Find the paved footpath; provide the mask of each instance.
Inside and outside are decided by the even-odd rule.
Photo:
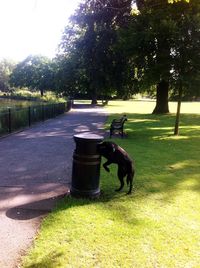
[[[5,268],[10,268],[19,267],[20,259],[31,245],[34,238],[37,234],[41,221],[46,214],[53,208],[57,199],[69,192],[69,187],[71,179],[72,155],[75,145],[73,139],[73,135],[81,132],[89,131],[93,133],[104,135],[103,126],[106,119],[106,114],[103,108],[84,105],[75,105],[72,110],[64,115],[34,126],[22,132],[17,133],[4,138],[0,139],[0,267]]]

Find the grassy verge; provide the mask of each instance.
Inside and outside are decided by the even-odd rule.
[[[6,96],[0,94],[0,111],[2,111],[8,108],[8,107],[13,108],[25,108],[29,106],[36,106],[44,104],[58,103],[62,102],[66,102],[66,99],[58,97],[54,92],[49,92],[51,91],[45,92],[45,93],[43,97],[41,97],[40,92],[32,92],[28,90],[25,90],[19,89],[17,90],[11,94]]]
[[[19,99],[24,100],[30,101],[45,102],[55,103],[56,102],[62,102],[66,101],[66,99],[59,97],[54,93],[56,92],[48,91],[44,92],[44,96],[42,98],[39,91],[31,91],[27,88],[22,88],[24,89],[16,89],[14,92],[7,94],[7,97]],[[3,94],[0,90],[0,97],[4,96],[4,92]]]
[[[149,267],[200,267],[200,255],[199,251],[200,245],[200,177],[200,159],[199,155],[200,137],[200,114],[184,113],[181,117],[181,135],[177,137],[172,136],[175,114],[161,116],[148,114],[153,108],[155,104],[144,102],[111,102],[107,109],[113,114],[109,117],[108,125],[116,113],[126,113],[129,119],[125,126],[128,137],[124,139],[114,138],[114,141],[124,147],[135,160],[136,166],[136,172],[134,193],[130,196],[125,195],[126,189],[120,193],[115,193],[114,189],[119,185],[116,176],[116,168],[113,164],[110,174],[101,169],[101,184],[102,194],[99,200],[94,201],[84,200],[78,200],[68,197],[60,203],[58,208],[45,219],[41,227],[40,233],[27,257],[23,260],[23,267],[31,268],[84,267]],[[192,104],[188,112],[195,108]]]

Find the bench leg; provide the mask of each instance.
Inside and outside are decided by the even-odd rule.
[[[124,133],[122,128],[120,132],[121,134],[122,139],[124,137]]]
[[[110,138],[111,138],[113,133],[112,129],[110,129]]]

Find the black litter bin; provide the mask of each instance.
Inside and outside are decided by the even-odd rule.
[[[83,134],[74,135],[74,139],[76,146],[73,156],[72,179],[72,183],[70,192],[72,196],[77,197],[81,197],[94,198],[99,196],[100,194],[99,182],[101,158],[97,151],[97,144],[103,141],[103,137],[95,134],[89,133],[81,133]]]

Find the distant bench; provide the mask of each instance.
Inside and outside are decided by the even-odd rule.
[[[127,122],[127,118],[126,115],[123,115],[121,118],[117,119],[113,119],[113,120],[110,126],[110,138],[111,138],[113,134],[117,132],[118,133],[121,135],[122,138],[124,135],[124,124],[126,120]]]

